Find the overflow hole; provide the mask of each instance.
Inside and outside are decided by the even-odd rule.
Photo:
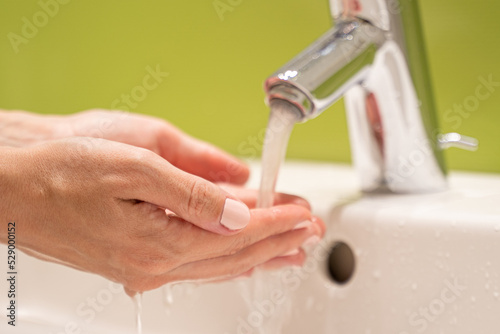
[[[341,284],[345,284],[351,279],[355,269],[355,261],[354,254],[352,250],[346,243],[342,242],[337,242],[332,248],[329,255],[328,262],[328,269],[331,279],[336,283]]]

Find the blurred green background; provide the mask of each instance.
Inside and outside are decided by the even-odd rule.
[[[0,0],[0,108],[29,110],[41,113],[70,113],[91,108],[109,108],[125,94],[138,93],[148,66],[170,74],[157,87],[131,104],[133,112],[155,115],[167,119],[189,133],[216,144],[233,153],[253,158],[258,158],[268,114],[261,85],[266,77],[300,51],[331,26],[327,0],[211,0],[179,1],[140,0],[77,1],[63,0],[55,14],[55,7],[49,7],[53,17],[41,14],[42,4],[55,1]],[[473,153],[451,149],[446,152],[449,166],[454,169],[500,172],[500,87],[496,87],[490,97],[460,114],[453,106],[470,102],[482,77],[500,81],[500,2],[493,0],[469,1],[421,0],[427,46],[442,130],[446,132],[455,131],[476,137],[480,140],[480,151]],[[289,158],[309,159],[347,162],[351,159],[343,103],[339,102],[316,120],[297,126],[292,135],[288,153]],[[41,26],[36,30],[24,28],[29,38],[21,39],[26,20]],[[113,106],[125,106],[121,101]]]

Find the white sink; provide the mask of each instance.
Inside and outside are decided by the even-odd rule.
[[[286,289],[293,294],[292,316],[286,323],[283,334],[321,333],[358,334],[411,334],[415,333],[496,334],[500,333],[500,175],[452,173],[450,177],[450,190],[442,193],[422,195],[361,195],[358,191],[356,176],[350,167],[341,165],[286,162],[278,183],[278,190],[299,194],[310,200],[316,213],[324,218],[328,226],[327,237],[311,254],[302,272],[288,271]],[[48,333],[135,333],[133,304],[120,288],[99,277],[45,262],[20,254],[18,262],[17,327],[8,326],[6,317],[0,322],[0,333]],[[243,281],[217,284],[208,284],[189,289],[186,283],[171,288],[174,301],[167,315],[164,305],[164,289],[144,293],[143,308],[144,333],[250,334],[260,332],[253,326],[257,308],[249,311],[240,292]],[[327,265],[330,248],[338,242],[344,242],[354,253],[355,268],[350,280],[343,284],[332,282]],[[0,306],[5,314],[8,301],[6,280],[2,279],[0,287]],[[250,185],[257,186],[258,166],[252,165],[256,172]],[[0,253],[6,260],[6,247],[1,245]],[[263,310],[259,316],[268,317]],[[256,303],[266,304],[262,299]]]

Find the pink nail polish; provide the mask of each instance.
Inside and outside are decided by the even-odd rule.
[[[245,228],[248,224],[250,220],[250,211],[244,203],[234,200],[230,198],[226,198],[224,207],[222,215],[220,220],[220,224],[224,226],[230,230],[239,230]]]
[[[292,256],[296,255],[300,253],[300,251],[297,247],[297,249],[294,249],[282,255],[284,257],[288,256]]]
[[[296,230],[309,227],[312,223],[311,221],[307,220],[308,221],[304,221],[299,223],[295,226],[293,230]]]

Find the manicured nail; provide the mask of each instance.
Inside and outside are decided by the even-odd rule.
[[[302,247],[306,248],[314,246],[318,244],[321,240],[318,236],[314,235],[310,237],[302,244]]]
[[[244,203],[234,200],[230,198],[226,198],[224,207],[222,215],[220,220],[220,224],[224,226],[230,230],[238,230],[242,229],[247,226],[250,220],[250,211],[248,207]]]
[[[284,257],[288,256],[292,256],[296,255],[300,253],[300,251],[297,247],[297,249],[294,249],[282,255]]]
[[[299,223],[295,226],[293,230],[296,230],[309,227],[312,223],[311,221],[307,220],[308,221],[304,221]]]

